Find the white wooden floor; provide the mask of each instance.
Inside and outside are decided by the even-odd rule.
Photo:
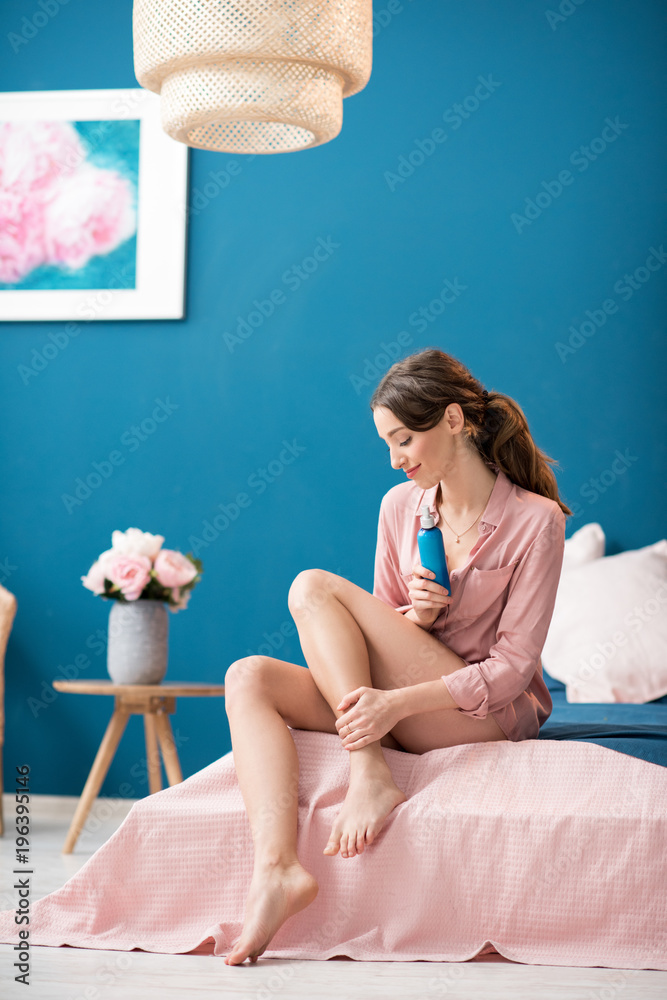
[[[31,946],[30,995],[40,1000],[181,1000],[201,996],[262,998],[336,998],[336,1000],[429,1000],[444,996],[458,1000],[664,1000],[667,997],[667,972],[516,964],[494,954],[462,963],[419,962],[359,962],[341,958],[327,961],[259,959],[255,965],[226,966],[222,958],[210,955],[165,955],[75,948]],[[136,800],[97,800],[72,855],[61,854],[64,840],[78,800],[76,797],[31,795],[31,855],[34,866],[32,902],[61,887],[116,830]],[[5,831],[0,839],[0,910],[14,909],[17,903],[12,874],[14,852],[14,797],[3,795]],[[0,944],[0,995],[4,999],[27,996],[21,983],[14,983],[12,944]]]

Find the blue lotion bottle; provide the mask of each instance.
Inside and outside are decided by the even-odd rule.
[[[418,533],[417,537],[421,566],[435,573],[435,582],[444,587],[451,597],[451,586],[446,561],[443,537],[441,531],[436,526],[427,504],[421,507],[421,527]]]

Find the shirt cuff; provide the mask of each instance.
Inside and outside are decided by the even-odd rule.
[[[447,675],[442,675],[442,679],[447,687],[453,699],[458,703],[460,712],[480,719],[486,718],[488,714],[488,695],[487,688],[480,676],[478,671],[473,670],[471,664],[465,666]]]

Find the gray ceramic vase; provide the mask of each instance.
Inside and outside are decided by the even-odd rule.
[[[160,684],[166,674],[168,651],[168,610],[166,604],[156,600],[138,599],[127,603],[115,600],[110,610],[107,656],[107,669],[112,682],[120,684]]]

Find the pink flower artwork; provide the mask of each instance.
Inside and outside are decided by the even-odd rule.
[[[0,123],[0,283],[17,283],[42,264],[73,270],[83,268],[94,256],[108,254],[135,233],[137,224],[133,185],[117,170],[101,168],[87,160],[86,150],[75,127],[67,121],[8,121]]]

